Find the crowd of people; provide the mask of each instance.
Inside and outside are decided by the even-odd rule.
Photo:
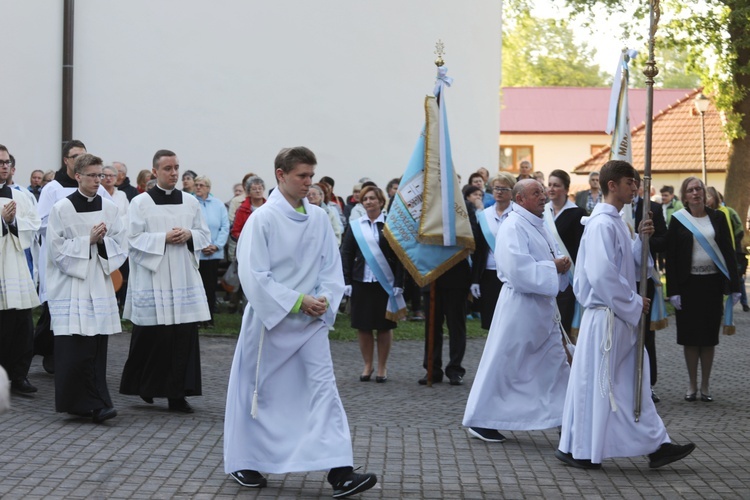
[[[599,468],[603,458],[646,454],[655,468],[687,456],[695,446],[672,444],[656,411],[657,359],[654,330],[662,319],[650,312],[665,297],[676,311],[677,343],[683,346],[688,375],[685,401],[713,402],[710,376],[720,329],[732,334],[726,311],[739,301],[749,311],[743,281],[747,262],[742,243],[745,228],[736,212],[725,206],[720,193],[692,176],[683,181],[678,198],[670,185],[660,189],[660,204],[644,196],[637,171],[626,162],[611,162],[589,176],[590,189],[571,194],[569,174],[554,169],[546,180],[524,160],[517,176],[480,169],[470,175],[462,193],[476,244],[475,252],[440,275],[434,287],[418,287],[383,236],[390,205],[400,181],[392,178],[382,190],[370,178],[361,178],[345,200],[334,193],[335,180],[325,176],[313,183],[317,160],[309,148],[286,148],[276,156],[272,189],[255,172],[246,174],[227,203],[214,196],[210,177],[181,169],[176,152],[157,150],[150,169],[139,172],[133,187],[125,163],[106,165],[77,139],[64,144],[59,171],[32,171],[27,189],[14,183],[15,158],[0,144],[0,197],[2,228],[0,247],[0,361],[14,392],[29,395],[37,391],[27,377],[33,355],[42,355],[44,369],[55,375],[55,410],[103,422],[117,416],[106,382],[107,337],[121,332],[121,317],[133,323],[129,352],[118,392],[152,403],[165,398],[170,411],[193,413],[187,398],[202,395],[199,328],[213,328],[222,263],[239,279],[228,300],[231,312],[247,301],[229,382],[225,427],[225,471],[246,487],[264,487],[267,479],[258,471],[276,473],[327,468],[335,497],[349,496],[373,487],[376,476],[352,469],[351,437],[333,377],[328,337],[338,311],[346,309],[358,338],[363,363],[360,382],[386,383],[394,329],[402,319],[424,320],[426,304],[434,303],[434,321],[425,323],[424,375],[417,383],[463,385],[467,319],[476,315],[489,334],[462,421],[472,436],[488,442],[504,442],[503,430],[562,428],[557,458],[574,467]],[[644,395],[641,427],[632,424],[634,338],[642,313],[646,321]],[[648,268],[647,299],[638,296],[641,265]],[[640,245],[647,235],[651,252],[649,263],[640,262]],[[448,330],[448,359],[443,363],[443,324]],[[32,324],[32,309],[42,305],[39,322]],[[622,428],[624,433],[602,433],[606,428]]]

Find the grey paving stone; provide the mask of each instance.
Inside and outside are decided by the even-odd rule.
[[[484,344],[482,340],[469,340],[464,364],[468,371],[463,387],[437,384],[431,389],[415,383],[422,375],[422,342],[397,342],[392,349],[388,384],[360,383],[361,362],[357,343],[331,342],[337,380],[352,432],[356,464],[378,474],[381,483],[360,498],[593,498],[750,498],[750,391],[746,390],[750,379],[750,315],[735,309],[737,336],[720,338],[712,379],[713,404],[683,402],[687,379],[681,348],[675,344],[674,326],[657,333],[659,381],[655,389],[663,401],[656,406],[674,441],[694,441],[699,447],[690,458],[658,470],[649,470],[646,457],[606,460],[601,471],[583,471],[566,467],[552,456],[557,443],[557,431],[504,432],[510,439],[504,444],[488,444],[469,437],[461,425],[463,411]],[[227,382],[235,341],[226,337],[201,337],[204,396],[190,399],[197,412],[188,416],[167,412],[164,399],[148,406],[138,398],[116,394],[121,370],[128,351],[128,333],[110,339],[108,381],[119,416],[100,425],[54,412],[54,379],[42,370],[40,358],[35,358],[29,378],[40,390],[34,397],[13,397],[13,410],[0,417],[0,497],[4,499],[49,498],[236,498],[329,498],[331,491],[323,472],[269,476],[269,487],[260,491],[244,488],[223,474],[223,416]]]

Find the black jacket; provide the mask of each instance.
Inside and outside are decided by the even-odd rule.
[[[340,251],[341,255],[345,285],[351,285],[352,281],[362,281],[364,274],[365,259],[353,234],[350,227],[345,230]],[[391,248],[383,233],[384,224],[378,221],[379,246],[391,268],[395,279],[394,287],[403,288],[404,284],[404,269],[402,265]]]
[[[693,234],[673,216],[670,222],[667,239],[666,254],[667,291],[669,296],[681,295],[681,289],[690,277],[692,262]],[[715,240],[725,260],[730,277],[726,284],[725,292],[740,292],[740,284],[734,250],[731,243],[730,231],[725,217],[722,213],[706,207],[706,211],[715,232]]]
[[[649,250],[653,259],[656,259],[656,254],[665,252],[667,245],[667,226],[665,221],[661,204],[650,201],[650,207],[649,209],[652,213],[652,218],[654,225],[654,232],[649,239]],[[638,232],[638,227],[642,219],[643,198],[640,198],[636,204],[635,225],[634,231]]]
[[[555,224],[557,231],[570,254],[573,263],[576,262],[578,250],[583,233],[584,227],[581,223],[581,218],[587,215],[587,211],[579,207],[564,210],[555,220]]]
[[[127,176],[123,181],[117,188],[120,191],[124,192],[129,201],[132,201],[133,198],[139,194],[138,189],[130,184],[130,180]]]

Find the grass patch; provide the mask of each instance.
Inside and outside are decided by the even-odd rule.
[[[219,313],[214,315],[215,328],[209,329],[201,329],[201,334],[214,335],[230,335],[237,336],[240,330],[242,318],[240,314]],[[394,340],[424,340],[424,321],[400,321],[394,332]],[[331,340],[346,341],[357,341],[357,332],[350,325],[350,318],[348,314],[338,313],[334,329],[328,333]],[[488,333],[482,329],[479,319],[467,320],[467,338],[484,338]],[[126,329],[125,321],[122,328]],[[445,326],[443,331],[447,333]]]

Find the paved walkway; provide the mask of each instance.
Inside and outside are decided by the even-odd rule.
[[[737,336],[720,338],[712,380],[713,404],[683,402],[687,376],[680,347],[675,345],[674,326],[657,334],[659,377],[657,390],[663,401],[656,405],[674,441],[695,441],[698,449],[686,460],[657,470],[649,470],[646,458],[606,460],[601,471],[582,471],[564,466],[552,456],[558,440],[557,430],[506,433],[511,438],[503,444],[488,444],[468,437],[460,422],[484,341],[469,341],[465,362],[468,371],[465,385],[456,388],[445,383],[428,389],[415,383],[421,375],[421,342],[405,341],[393,345],[388,384],[359,383],[360,356],[355,342],[333,342],[332,347],[340,393],[348,414],[354,445],[355,463],[379,476],[379,484],[360,498],[498,499],[503,498],[750,498],[750,314],[736,309]],[[225,393],[235,340],[228,337],[201,337],[204,396],[190,399],[197,413],[183,416],[166,411],[163,399],[151,407],[134,397],[116,394],[128,347],[129,333],[110,339],[109,386],[120,416],[101,425],[54,412],[54,381],[41,367],[40,358],[35,358],[29,378],[40,390],[33,398],[13,397],[14,409],[0,417],[0,496],[4,499],[57,498],[329,498],[331,490],[322,471],[304,474],[270,475],[267,489],[249,490],[228,479],[222,468],[222,439]]]

